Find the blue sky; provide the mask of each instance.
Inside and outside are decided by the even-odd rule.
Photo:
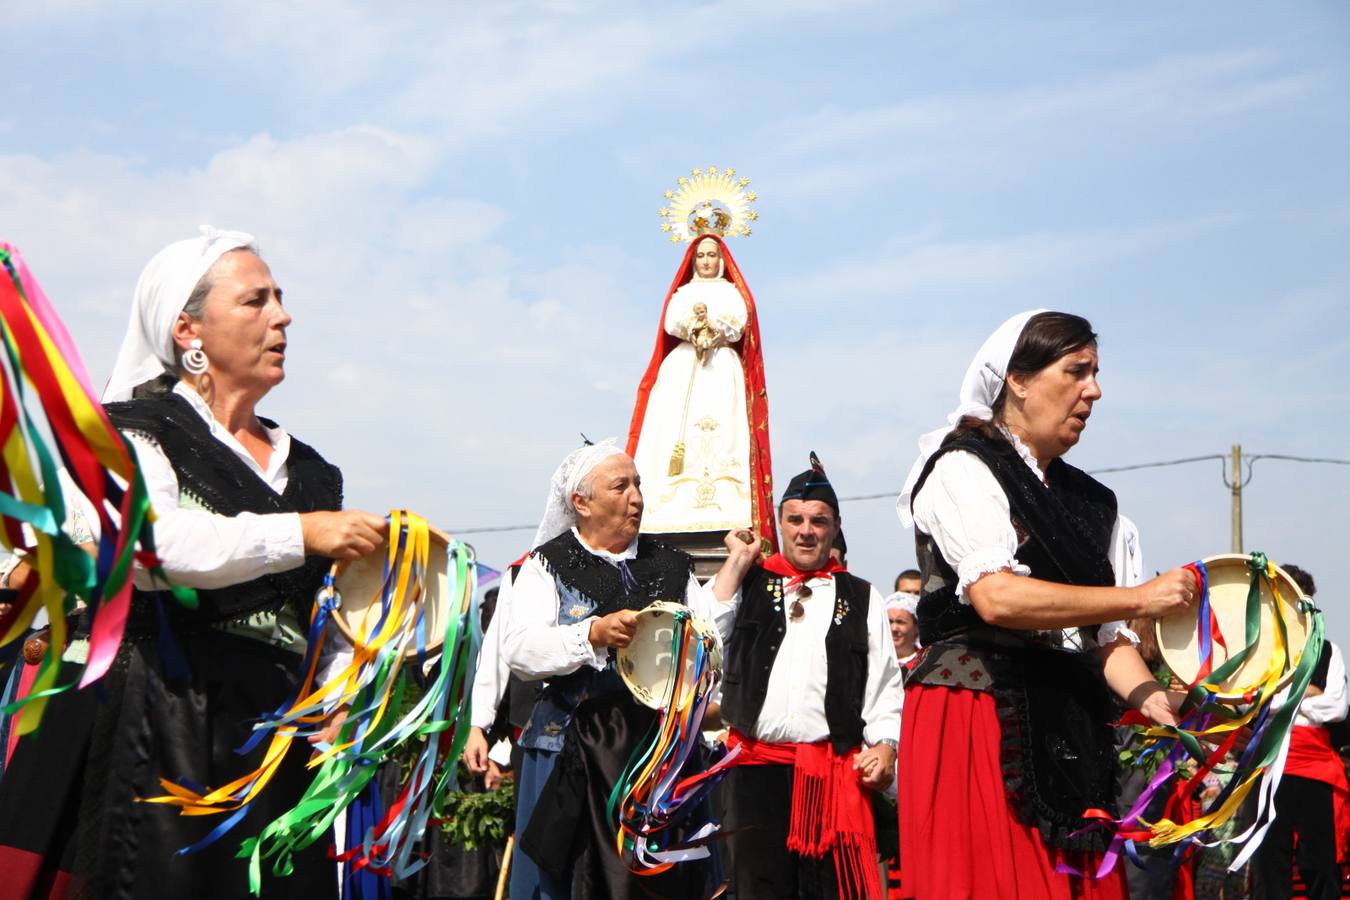
[[[345,468],[349,502],[377,510],[406,504],[448,528],[533,522],[552,468],[578,435],[623,434],[679,253],[657,229],[661,194],[691,166],[736,166],[760,192],[755,234],[731,246],[760,305],[777,481],[782,484],[818,450],[843,495],[896,491],[913,458],[915,436],[942,421],[972,351],[1007,314],[1038,305],[1087,314],[1101,333],[1104,397],[1071,460],[1085,469],[1228,451],[1350,457],[1350,329],[1350,7],[1338,2],[1135,5],[813,2],[690,4],[363,4],[335,2],[188,4],[52,0],[6,9],[5,105],[0,115],[0,220],[66,318],[97,381],[109,373],[138,270],[156,249],[206,223],[255,231],[294,311],[289,379],[263,407]],[[1350,577],[1341,563],[1350,497],[1350,468],[1261,461],[1247,492],[1247,545],[1314,571],[1333,634],[1350,639]],[[1216,463],[1104,476],[1140,528],[1150,569],[1228,550],[1228,495]],[[883,584],[913,560],[912,539],[884,499],[844,508],[854,570]],[[469,536],[491,564],[523,552],[529,532]]]

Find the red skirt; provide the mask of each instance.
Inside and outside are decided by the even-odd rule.
[[[1100,857],[1045,846],[1038,830],[1018,822],[1009,804],[1000,764],[1000,731],[993,696],[986,692],[916,684],[906,690],[899,753],[899,823],[904,897],[922,900],[973,900],[977,898],[1016,898],[1020,900],[1126,900],[1129,891],[1120,865],[1101,880],[1058,873],[1055,865],[1062,860],[1079,872],[1094,873]]]

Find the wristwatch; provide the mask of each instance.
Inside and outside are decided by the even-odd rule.
[[[898,742],[892,739],[884,738],[872,744],[875,746],[884,744],[892,749],[892,751],[898,754]]]

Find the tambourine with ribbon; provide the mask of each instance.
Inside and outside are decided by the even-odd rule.
[[[659,601],[638,612],[637,629],[629,645],[618,652],[616,662],[619,673],[637,701],[660,712],[654,736],[636,749],[609,798],[609,813],[617,825],[615,848],[630,870],[641,875],[659,874],[679,861],[708,857],[707,841],[717,828],[713,823],[690,824],[689,816],[698,809],[699,801],[724,773],[731,755],[700,771],[689,771],[699,749],[702,723],[711,697],[721,675],[722,648],[715,629],[678,602]]]
[[[260,893],[262,864],[269,861],[273,875],[289,875],[292,855],[317,841],[330,839],[336,817],[349,808],[349,820],[364,826],[349,835],[348,850],[332,857],[357,870],[404,879],[426,864],[413,850],[444,797],[456,787],[456,762],[468,737],[471,686],[481,635],[473,608],[477,572],[472,548],[430,528],[422,517],[397,509],[389,514],[389,538],[383,550],[356,564],[334,566],[316,596],[302,668],[303,681],[294,698],[263,717],[240,752],[248,752],[271,734],[263,764],[255,772],[212,791],[160,779],[167,794],[147,801],[178,806],[184,815],[231,814],[204,839],[180,852],[195,852],[215,842],[241,820],[296,741],[337,729],[336,739],[316,742],[315,777],[296,805],[241,844],[240,856],[249,858],[250,891]],[[374,777],[383,761],[412,744],[416,758],[399,797],[385,810]],[[315,680],[330,617],[353,642],[351,663],[320,685]]]
[[[1131,711],[1122,723],[1140,726],[1144,744],[1135,765],[1157,763],[1157,770],[1146,789],[1119,819],[1102,810],[1087,810],[1084,816],[1116,832],[1098,870],[1098,878],[1109,872],[1122,852],[1142,866],[1136,844],[1173,848],[1172,862],[1178,865],[1193,847],[1241,846],[1228,870],[1240,869],[1259,846],[1275,815],[1274,803],[1295,715],[1318,662],[1323,641],[1323,616],[1289,576],[1257,551],[1248,556],[1220,555],[1190,564],[1201,596],[1195,609],[1159,620],[1154,627],[1166,666],[1187,685],[1187,701],[1178,726],[1158,725]],[[1187,803],[1205,777],[1221,765],[1230,773],[1220,793],[1195,815],[1188,814]],[[1255,792],[1254,820],[1238,834],[1222,837],[1220,831]],[[1157,822],[1142,818],[1152,799],[1165,787],[1173,797]],[[1180,784],[1178,766],[1190,758],[1196,771]],[[1275,695],[1287,690],[1276,710]]]
[[[358,560],[335,562],[330,572],[337,601],[332,616],[335,625],[353,645],[363,645],[377,638],[386,624],[390,611],[387,601],[390,586],[398,593],[398,585],[386,584],[398,574],[390,568],[388,558],[389,547],[387,543],[378,552]],[[433,526],[427,526],[428,541],[423,578],[413,579],[405,589],[411,591],[409,602],[415,606],[404,619],[405,656],[426,656],[439,652],[445,637],[445,623],[463,597],[454,595],[452,567],[449,562],[449,549],[453,542],[449,535]]]
[[[696,693],[708,693],[720,677],[722,660],[721,641],[712,626],[693,614],[684,604],[668,601],[656,601],[637,613],[637,628],[628,646],[616,651],[616,666],[628,689],[640,703],[656,710],[681,705],[686,696]]]
[[[1214,700],[1231,704],[1250,703],[1275,666],[1279,671],[1276,691],[1288,685],[1302,656],[1312,625],[1313,612],[1293,578],[1272,563],[1267,574],[1253,578],[1250,556],[1226,553],[1190,565],[1200,585],[1200,599],[1195,610],[1155,620],[1155,633],[1163,661],[1185,685],[1206,684],[1204,689]],[[1226,672],[1219,677],[1211,677],[1217,668]]]

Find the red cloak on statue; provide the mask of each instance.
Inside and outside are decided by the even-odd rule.
[[[665,330],[664,325],[668,306],[673,294],[693,278],[693,258],[697,245],[707,237],[717,241],[722,253],[724,278],[735,286],[746,305],[747,318],[741,339],[731,346],[737,351],[744,375],[746,409],[749,428],[749,460],[751,487],[751,523],[761,536],[769,540],[776,550],[777,544],[773,497],[767,398],[757,314],[753,297],[724,241],[716,235],[698,236],[691,242],[663,303],[654,352],[638,388],[626,449],[629,457],[636,454],[650,395],[662,363],[673,348],[682,341]]]

